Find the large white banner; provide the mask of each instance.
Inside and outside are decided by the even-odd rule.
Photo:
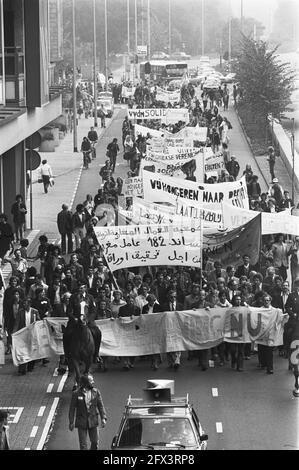
[[[283,330],[283,325],[286,320],[280,309],[270,309],[247,307],[235,307],[224,309],[219,307],[208,310],[202,309],[177,312],[167,312],[143,315],[132,319],[128,317],[119,318],[114,321],[108,319],[95,321],[102,334],[102,340],[100,350],[100,356],[138,356],[180,351],[207,349],[216,346],[222,342],[237,343],[249,343],[254,340],[259,344],[278,346],[282,344]],[[63,345],[63,328],[67,323],[67,318],[47,318],[20,330],[12,335],[12,358],[15,366],[34,360],[48,357],[52,354],[60,355],[64,354]]]
[[[278,213],[271,213],[263,212],[261,213],[262,225],[262,235],[266,235],[279,233],[283,233],[298,236],[299,234],[299,217],[287,214],[283,211]],[[231,229],[236,228],[253,219],[257,213],[256,211],[241,209],[237,207],[232,207],[225,203],[223,203],[223,219],[224,227],[230,230]]]
[[[125,215],[131,218],[133,223],[138,224],[172,224],[181,225],[189,227],[196,227],[202,222],[203,229],[207,228],[215,230],[220,230],[223,228],[222,215],[222,211],[216,211],[201,207],[199,204],[188,202],[182,199],[178,198],[175,205],[166,206],[162,204],[157,204],[151,203],[139,198],[133,198],[133,204],[131,213]]]
[[[232,182],[213,184],[203,184],[171,177],[167,176],[162,176],[144,170],[142,175],[143,179],[144,199],[153,202],[167,202],[174,204],[178,197],[191,201],[195,201],[205,206],[208,205],[216,209],[221,209],[221,203],[224,201],[229,204],[248,209],[249,205],[245,175],[239,180]]]
[[[127,87],[123,85],[122,88],[122,93],[121,91],[122,98],[125,98],[134,97],[134,95],[136,87]]]
[[[135,124],[134,127],[135,137],[139,136],[137,135],[141,135],[146,138],[149,134],[151,137],[155,137],[159,138],[163,136],[163,132],[156,129],[152,129],[145,126],[142,126],[138,124]]]
[[[111,270],[114,271],[119,269],[137,266],[147,265],[179,265],[201,267],[201,238],[200,223],[196,229],[177,226],[160,224],[162,225],[131,225],[111,228],[109,227],[95,227],[94,229],[98,242],[103,248],[104,254]]]
[[[166,124],[175,123],[179,121],[183,121],[184,122],[189,123],[189,112],[187,108],[141,108],[129,109],[128,107],[127,114],[130,120],[140,119],[153,120],[159,119]]]
[[[213,153],[211,148],[206,148],[210,151],[206,151],[205,154],[204,168],[204,172],[207,176],[207,178],[214,175],[215,173],[218,177],[221,173],[221,171],[226,169],[225,166],[223,155],[222,153],[215,154]]]
[[[180,90],[178,90],[171,92],[167,90],[165,90],[157,86],[156,101],[161,101],[167,103],[175,104],[180,102]]]
[[[185,147],[174,147],[170,148],[160,149],[160,151],[154,150],[153,151],[151,147],[147,149],[146,157],[145,155],[144,159],[149,161],[152,160],[162,161],[166,163],[170,163],[174,164],[182,162],[184,163],[193,159],[194,158],[198,158],[203,159],[203,148]]]

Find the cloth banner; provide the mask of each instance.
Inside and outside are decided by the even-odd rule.
[[[140,177],[131,177],[133,178],[128,178],[124,179],[123,184],[122,191],[122,195],[128,197],[134,196],[138,196],[143,197],[143,179]]]
[[[249,205],[245,176],[238,180],[233,182],[220,183],[214,184],[204,184],[176,178],[152,173],[144,170],[142,174],[143,181],[144,197],[147,201],[156,202],[167,202],[174,204],[178,197],[191,201],[195,201],[205,206],[207,205],[211,208],[220,210],[222,201],[225,201],[232,205],[248,209]]]
[[[162,149],[159,151],[153,150],[150,148],[147,149],[147,152],[144,158],[145,161],[150,161],[154,160],[159,161],[166,163],[176,164],[179,163],[185,163],[195,158],[201,158],[203,161],[203,148],[185,147],[174,147],[172,148],[168,148],[164,150]]]
[[[299,218],[293,215],[286,214],[284,212],[274,213],[261,212],[262,226],[262,235],[281,233],[297,236],[299,235]],[[232,207],[225,203],[223,203],[223,217],[224,227],[230,230],[231,229],[236,228],[245,223],[253,219],[257,213],[256,211],[241,209],[236,207]]]
[[[180,90],[173,91],[173,92],[166,90],[163,89],[157,86],[156,101],[162,101],[162,102],[174,104],[175,103],[179,103],[181,98],[180,94]]]
[[[159,138],[163,136],[163,132],[160,131],[156,129],[152,129],[147,127],[136,124],[134,126],[135,137],[137,137],[139,135],[146,137],[148,136],[148,134],[152,137],[157,137]]]
[[[223,268],[227,267],[229,265],[236,265],[242,263],[242,256],[246,254],[250,254],[252,264],[254,265],[259,261],[261,233],[261,216],[259,212],[258,214],[254,219],[239,227],[230,231],[222,231],[207,234],[207,231],[203,235],[203,250],[210,260],[220,260]]]
[[[167,147],[180,147],[184,146],[189,147],[193,147],[195,142],[205,143],[207,139],[207,127],[201,127],[197,125],[194,127],[190,126],[186,126],[178,132],[174,134],[165,131],[164,136],[164,145]]]
[[[103,247],[105,257],[111,271],[130,267],[146,265],[152,265],[156,266],[161,265],[180,265],[200,267],[201,263],[201,238],[200,223],[196,230],[190,227],[186,230],[180,226],[164,225],[131,225],[111,228],[105,227],[95,227],[94,231],[99,244]]]
[[[190,226],[194,226],[194,222],[202,222],[203,229],[208,228],[215,230],[215,231],[223,229],[222,215],[222,211],[216,211],[205,208],[195,203],[189,203],[179,197],[175,205],[165,206],[167,205],[150,203],[143,199],[137,198],[133,198],[133,203],[132,210],[123,215],[131,218],[133,223],[138,224],[174,224],[180,223],[184,226],[187,222]]]
[[[142,159],[140,163],[140,171],[144,170],[148,171],[162,175],[179,178],[184,180],[189,174],[193,176],[197,182],[203,181],[203,164],[199,161],[193,158],[188,161],[184,162],[172,163],[167,163],[163,161],[154,160],[147,157]]]
[[[129,109],[128,107],[127,114],[128,118],[131,120],[139,119],[154,120],[160,119],[164,124],[177,123],[179,120],[184,122],[189,123],[189,113],[187,108],[141,108]]]
[[[115,319],[96,320],[96,324],[102,332],[102,340],[100,350],[100,356],[138,356],[178,351],[207,349],[216,346],[222,342],[234,343],[255,341],[259,344],[277,346],[282,345],[283,325],[287,318],[280,309],[271,308],[237,307],[226,309],[217,307],[208,310],[202,309],[141,315],[132,319],[128,317]],[[63,345],[63,326],[67,325],[68,318],[57,318],[53,317],[36,322],[12,335],[12,358],[15,366],[55,354],[60,355],[64,354]]]

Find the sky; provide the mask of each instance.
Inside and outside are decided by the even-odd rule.
[[[266,28],[265,32],[269,32],[269,30],[271,23],[271,18],[278,5],[278,0],[243,0],[243,16],[256,18],[263,23]],[[234,16],[240,17],[241,7],[241,0],[230,0]]]

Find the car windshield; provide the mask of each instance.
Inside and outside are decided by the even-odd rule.
[[[119,447],[157,445],[174,446],[176,445],[184,447],[188,446],[193,447],[197,446],[197,443],[195,435],[191,425],[187,418],[160,417],[146,418],[135,417],[133,418],[128,418],[125,423],[120,438]]]

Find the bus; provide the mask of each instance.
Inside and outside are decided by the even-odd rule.
[[[188,71],[188,67],[187,63],[175,61],[152,60],[148,62],[144,62],[140,63],[140,78],[144,81],[149,80],[150,82],[166,84],[168,82],[172,80],[178,80],[182,79],[186,75]]]

